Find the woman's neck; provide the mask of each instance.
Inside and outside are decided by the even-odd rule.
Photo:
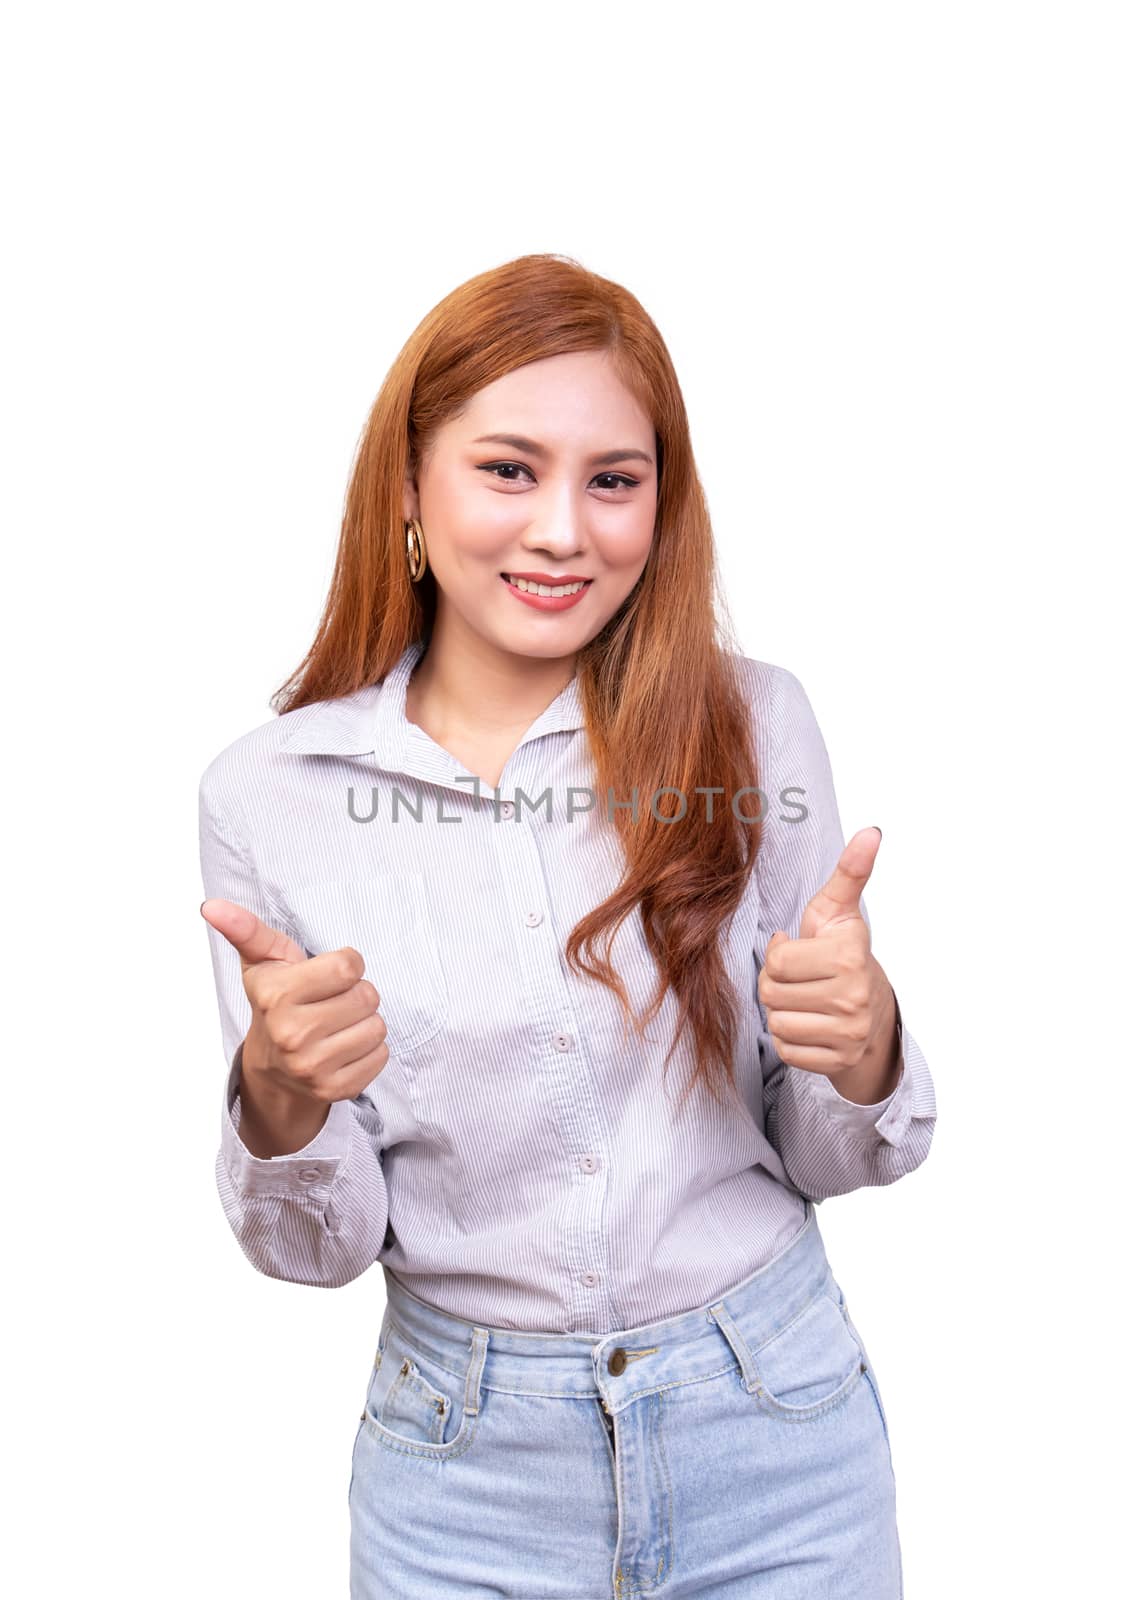
[[[530,658],[491,648],[486,642],[440,641],[437,629],[408,682],[405,711],[407,720],[419,727],[437,744],[461,761],[466,767],[495,788],[506,761],[527,728],[566,687],[574,675],[576,657]]]

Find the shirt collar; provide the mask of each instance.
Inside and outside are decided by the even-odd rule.
[[[382,680],[335,699],[311,703],[290,714],[296,720],[280,748],[293,754],[373,755],[381,770],[404,772],[450,785],[461,764],[406,717],[406,691],[411,675],[425,648],[418,640],[407,646]],[[550,733],[580,729],[585,725],[579,694],[579,683],[576,675],[525,730],[519,745]]]

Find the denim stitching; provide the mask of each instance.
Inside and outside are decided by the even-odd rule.
[[[489,1331],[475,1327],[472,1331],[472,1349],[467,1371],[463,1410],[464,1423],[459,1433],[449,1444],[437,1444],[408,1439],[390,1430],[365,1408],[359,1425],[369,1425],[372,1436],[379,1443],[397,1453],[416,1455],[424,1459],[448,1459],[460,1455],[470,1448],[477,1433],[481,1414],[479,1403],[483,1386],[479,1375],[484,1364],[489,1338]],[[401,1335],[407,1337],[401,1324],[394,1318]],[[428,1352],[428,1358],[433,1362],[436,1358]]]
[[[723,1365],[693,1376],[636,1390],[629,1394],[621,1411],[634,1401],[651,1395],[694,1384],[708,1382],[740,1368],[740,1363],[735,1359]],[[481,1388],[488,1393],[512,1394],[532,1398],[548,1398],[599,1399],[599,1392],[596,1388],[583,1390],[552,1390],[504,1389],[496,1383],[484,1381]],[[403,1339],[430,1361],[457,1378],[464,1378],[465,1374],[452,1366],[407,1330],[401,1319],[388,1310],[388,1316]],[[750,1353],[755,1356],[791,1328],[809,1309],[820,1294],[825,1294],[826,1273],[820,1285],[790,1320]],[[825,1295],[836,1308],[838,1303]]]
[[[882,1425],[882,1430],[884,1434],[887,1446],[890,1444],[886,1417],[870,1370],[867,1366],[863,1367]]]
[[[832,1411],[849,1397],[856,1387],[860,1379],[868,1373],[863,1361],[853,1371],[838,1390],[807,1408],[787,1408],[763,1390],[753,1396],[760,1407],[770,1415],[780,1420],[791,1423],[809,1423]]]
[[[668,1507],[668,1536],[670,1559],[664,1575],[660,1578],[655,1574],[655,1584],[666,1581],[673,1569],[675,1556],[674,1535],[674,1516],[671,1480],[665,1450],[663,1427],[664,1402],[663,1393],[659,1390],[658,1399],[658,1419],[656,1445],[661,1462]],[[657,1572],[661,1574],[661,1563]]]
[[[720,1300],[710,1311],[721,1310],[731,1326],[722,1329],[736,1350],[739,1346],[745,1351],[752,1382],[744,1381],[742,1385],[767,1414],[785,1422],[811,1422],[832,1411],[850,1395],[861,1377],[868,1373],[868,1364],[864,1349],[839,1300],[829,1293],[826,1286],[831,1275],[826,1273],[818,1290],[792,1319],[754,1351],[750,1352],[731,1312]],[[821,1400],[804,1407],[789,1407],[772,1396],[760,1378],[754,1357],[793,1327],[816,1303],[819,1297],[825,1299],[841,1317],[858,1351],[858,1363],[839,1388]]]
[[[478,1417],[471,1417],[458,1437],[449,1444],[437,1448],[429,1444],[421,1445],[416,1441],[403,1439],[399,1436],[383,1432],[383,1426],[367,1412],[362,1425],[367,1427],[376,1442],[401,1454],[408,1454],[431,1460],[449,1459],[462,1454],[471,1447],[478,1432]]]
[[[365,1425],[365,1418],[361,1417],[358,1423],[351,1453],[351,1469],[347,1491],[347,1506],[350,1507],[352,1499],[356,1472],[355,1465],[355,1458],[360,1436]]]
[[[664,1555],[660,1556],[658,1565],[651,1580],[630,1584],[625,1577],[625,1569],[620,1569],[615,1579],[615,1593],[619,1598],[650,1593],[662,1586],[672,1572],[674,1563],[674,1530],[672,1486],[665,1454],[663,1430],[663,1392],[657,1389],[658,1408],[657,1412],[655,1445],[661,1465],[662,1481],[664,1485],[668,1503],[668,1539],[670,1551],[670,1558],[668,1566]],[[621,1476],[619,1455],[619,1476]]]
[[[626,1529],[625,1506],[625,1473],[623,1452],[618,1434],[619,1430],[617,1420],[615,1420],[615,1475],[618,1512],[618,1546],[620,1550]],[[621,1595],[625,1581],[625,1570],[619,1567],[614,1579],[613,1587],[617,1595]]]

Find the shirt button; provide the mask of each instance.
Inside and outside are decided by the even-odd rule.
[[[297,1173],[297,1178],[301,1183],[308,1184],[312,1184],[320,1180],[322,1176],[321,1172],[318,1168],[312,1167],[303,1167]]]
[[[593,1272],[587,1272],[582,1275],[581,1282],[588,1287],[593,1287],[597,1286],[599,1279],[598,1275]]]
[[[564,1052],[570,1051],[572,1040],[570,1035],[563,1033],[556,1033],[551,1036],[551,1041],[555,1049]]]
[[[599,1158],[594,1154],[590,1153],[585,1155],[580,1158],[580,1164],[583,1170],[589,1173],[595,1172],[599,1166]]]
[[[532,911],[526,914],[525,921],[527,926],[532,927],[538,926],[543,921],[542,914],[536,911]]]
[[[504,801],[500,805],[500,809],[502,817],[507,819],[513,817],[515,813],[515,806],[513,802]]]

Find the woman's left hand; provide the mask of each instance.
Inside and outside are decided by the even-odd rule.
[[[900,1053],[895,995],[883,969],[871,953],[869,929],[860,911],[860,898],[872,871],[882,834],[872,826],[857,832],[845,847],[828,882],[812,897],[803,914],[797,940],[780,930],[770,938],[758,983],[759,998],[767,1011],[768,1026],[780,1058],[792,1067],[825,1074],[844,1098],[866,1105],[885,1099],[896,1086]]]

